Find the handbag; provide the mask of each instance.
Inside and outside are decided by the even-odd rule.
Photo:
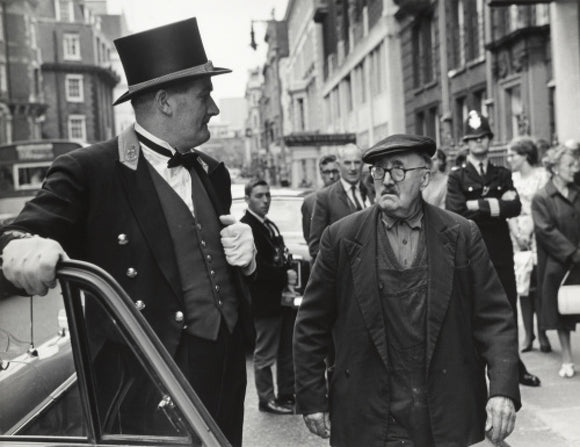
[[[580,314],[580,264],[575,264],[567,271],[558,290],[558,312],[563,315]]]
[[[517,292],[519,296],[528,296],[530,287],[531,275],[534,265],[534,253],[530,250],[523,251],[514,252],[514,266]]]

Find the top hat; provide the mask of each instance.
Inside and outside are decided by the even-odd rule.
[[[480,138],[487,136],[492,139],[494,135],[490,127],[489,122],[487,118],[476,111],[472,109],[468,114],[465,124],[465,128],[464,132],[463,141]]]
[[[199,31],[196,17],[116,39],[114,43],[120,57],[128,83],[128,90],[114,102],[114,105],[124,102],[151,88],[184,79],[198,77],[204,77],[230,73],[230,69],[215,67],[207,58]]]
[[[435,154],[436,148],[436,144],[431,138],[424,136],[400,134],[395,134],[387,137],[364,151],[362,158],[365,163],[371,164],[386,155],[410,151],[425,152],[431,157]]]

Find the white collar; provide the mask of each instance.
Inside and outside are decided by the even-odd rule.
[[[156,136],[151,133],[144,128],[137,122],[135,122],[135,131],[141,134],[148,139],[157,144],[171,151],[173,155],[176,151],[170,144]]]
[[[340,181],[343,187],[346,192],[350,192],[353,185],[354,186],[359,190],[360,193],[360,181],[359,181],[356,183],[354,185],[341,178]]]
[[[248,206],[247,211],[255,217],[263,224],[265,223],[266,219],[266,217],[263,217],[259,215],[253,211],[252,211]]]

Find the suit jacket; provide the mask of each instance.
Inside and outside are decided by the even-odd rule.
[[[70,257],[94,263],[110,273],[133,299],[142,301],[145,305],[142,313],[172,355],[176,349],[185,323],[176,320],[175,313],[184,309],[179,272],[171,238],[164,213],[134,131],[131,127],[117,138],[70,152],[57,158],[49,169],[45,183],[35,198],[26,205],[9,229],[17,229],[58,240]],[[207,174],[202,180],[218,214],[228,213],[231,204],[230,177],[225,165],[200,152],[200,157],[205,163]],[[240,302],[240,320],[249,339],[253,339],[249,307],[250,297],[239,270],[235,269],[234,275]],[[123,245],[118,242],[119,235],[125,235],[129,243]],[[136,269],[137,275],[131,278],[127,273],[129,267]]]
[[[249,285],[252,301],[252,309],[254,317],[266,317],[280,315],[282,308],[281,301],[282,291],[287,282],[286,266],[274,260],[276,253],[276,246],[280,249],[284,247],[284,242],[281,235],[278,241],[273,240],[264,224],[257,219],[254,215],[247,211],[240,221],[249,225],[252,229],[256,251],[256,269],[254,280]]]
[[[389,408],[389,358],[387,349],[386,330],[380,298],[376,256],[377,242],[378,207],[374,206],[331,225],[321,239],[320,250],[302,301],[295,326],[294,351],[298,411],[305,413],[330,411],[331,425],[331,446],[383,446],[385,442],[386,424]],[[509,303],[487,254],[485,245],[475,224],[455,214],[424,204],[429,280],[427,303],[427,338],[426,361],[429,411],[436,446],[463,447],[484,438],[485,407],[488,396],[485,377],[486,364],[490,381],[489,396],[509,396],[519,409],[517,332]],[[328,394],[325,379],[325,360],[332,337],[336,359]]]
[[[312,220],[312,214],[315,203],[316,197],[316,192],[312,192],[305,197],[301,208],[302,216],[302,225],[304,240],[308,243],[309,239],[311,222]]]
[[[486,243],[491,258],[495,265],[504,265],[513,270],[513,252],[507,218],[518,216],[521,210],[521,202],[512,181],[511,172],[506,168],[489,163],[486,174],[482,177],[471,163],[465,163],[460,167],[450,172],[449,176],[445,208],[461,215],[476,222]],[[492,198],[497,199],[499,207],[499,216],[492,216],[489,203],[485,198]],[[479,210],[475,211],[468,210],[466,204],[467,200],[478,200]],[[512,191],[516,193],[516,199],[508,201],[500,198],[506,191]]]
[[[341,182],[338,181],[316,192],[314,208],[313,208],[308,242],[310,255],[314,259],[318,253],[320,241],[323,231],[331,224],[357,211],[355,206],[348,197]],[[360,185],[361,192],[364,196],[368,196],[365,187],[361,180]]]

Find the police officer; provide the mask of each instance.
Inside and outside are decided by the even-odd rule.
[[[517,292],[514,273],[513,250],[506,218],[518,216],[521,210],[521,202],[512,182],[511,173],[507,168],[495,165],[489,161],[489,149],[493,135],[486,117],[475,111],[470,111],[466,120],[463,140],[467,144],[469,152],[464,163],[458,169],[450,171],[445,208],[474,221],[478,225],[490,256],[510,303],[517,321],[516,312]],[[529,386],[540,386],[539,378],[529,373],[520,359],[519,366],[519,380],[521,384]]]

